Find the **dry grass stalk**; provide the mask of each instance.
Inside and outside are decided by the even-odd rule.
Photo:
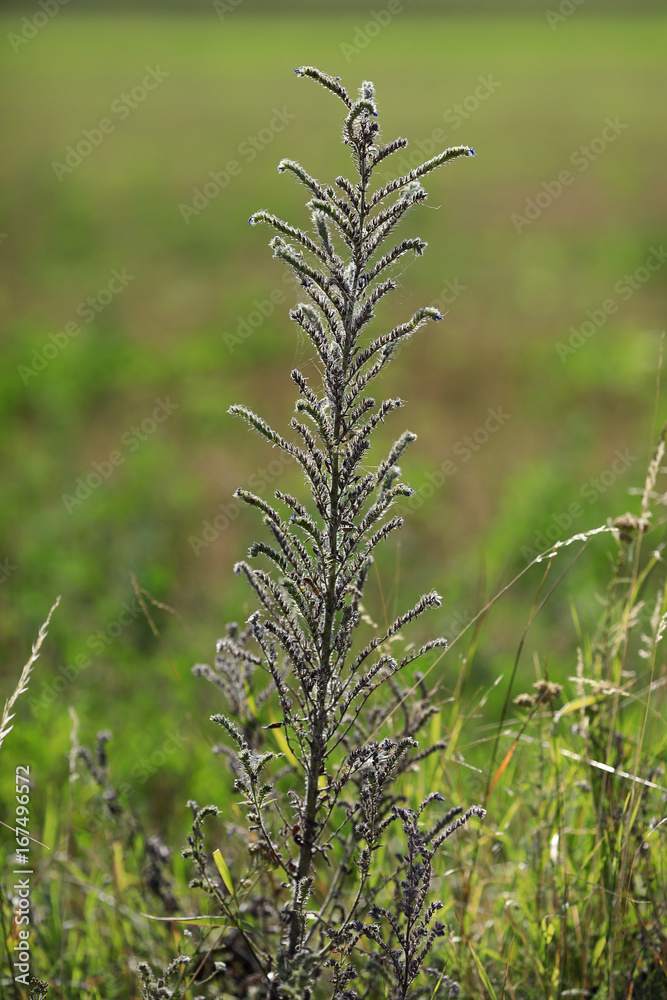
[[[17,686],[10,698],[6,701],[0,721],[0,747],[14,726],[9,724],[16,714],[11,711],[19,696],[27,691],[32,668],[38,657],[43,643],[46,637],[51,618],[61,600],[60,595],[51,608],[45,621],[41,627],[36,641],[33,645],[31,655],[23,669]]]

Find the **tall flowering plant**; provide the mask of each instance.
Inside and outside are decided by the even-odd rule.
[[[252,225],[267,224],[275,233],[269,245],[299,280],[305,298],[289,314],[309,340],[323,378],[314,386],[298,368],[290,373],[299,393],[288,439],[243,404],[229,409],[300,466],[307,489],[302,499],[277,489],[271,501],[242,488],[235,495],[261,513],[267,534],[234,569],[249,582],[259,604],[242,629],[232,624],[218,644],[215,664],[194,667],[223,691],[230,709],[211,718],[226,732],[225,753],[245,812],[252,874],[239,882],[218,850],[216,872],[204,847],[202,820],[220,809],[193,804],[194,822],[186,853],[199,869],[197,880],[233,922],[243,944],[249,982],[261,982],[267,997],[331,997],[432,995],[434,982],[419,977],[427,957],[446,928],[435,916],[443,904],[428,898],[434,857],[444,842],[473,816],[485,815],[480,806],[446,808],[425,825],[443,796],[434,791],[414,809],[407,806],[396,781],[405,771],[447,745],[444,739],[418,749],[417,735],[437,709],[412,665],[434,649],[446,649],[446,639],[436,638],[399,654],[402,630],[427,610],[441,605],[438,593],[428,592],[384,629],[373,628],[362,603],[375,548],[404,523],[393,511],[398,500],[414,492],[401,478],[400,460],[416,434],[403,432],[377,467],[368,470],[365,460],[378,425],[403,404],[399,397],[377,401],[368,391],[404,341],[429,320],[443,319],[436,309],[425,306],[387,332],[367,334],[377,304],[398,286],[392,274],[406,255],[422,255],[427,243],[412,236],[383,249],[404,215],[427,199],[421,180],[441,165],[476,154],[467,146],[449,148],[397,179],[376,183],[377,167],[408,143],[404,138],[382,141],[373,84],[365,81],[355,99],[337,79],[306,65],[296,75],[316,81],[344,105],[343,140],[353,157],[355,180],[338,176],[332,186],[318,181],[294,160],[284,159],[277,169],[296,178],[307,189],[312,228],[303,231],[263,209],[249,218]],[[380,849],[396,842],[395,826],[401,829],[405,851],[379,864]],[[440,967],[435,981],[454,994],[458,988]]]

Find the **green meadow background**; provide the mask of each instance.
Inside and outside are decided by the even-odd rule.
[[[495,6],[469,14],[448,5],[408,3],[379,30],[367,5],[210,5],[95,14],[73,1],[25,40],[23,17],[34,18],[37,5],[3,9],[0,36],[6,143],[0,166],[2,361],[0,369],[0,602],[2,698],[10,693],[55,595],[63,598],[3,753],[2,795],[18,763],[31,765],[37,803],[65,801],[71,706],[77,711],[83,743],[109,728],[113,780],[128,785],[147,823],[183,842],[186,798],[216,799],[208,749],[217,737],[207,717],[223,708],[189,668],[210,659],[225,623],[254,611],[252,596],[231,570],[263,527],[233,500],[233,491],[263,478],[271,489],[300,490],[299,476],[226,412],[232,402],[245,402],[284,430],[293,410],[292,366],[317,377],[307,347],[287,318],[297,293],[270,254],[268,229],[247,226],[248,215],[262,207],[307,227],[303,190],[275,169],[281,157],[296,158],[315,176],[329,180],[350,167],[340,136],[340,108],[334,98],[292,72],[305,63],[340,76],[351,91],[368,78],[376,83],[384,137],[404,136],[426,155],[443,145],[473,145],[478,156],[454,162],[428,180],[429,202],[410,216],[402,231],[429,240],[427,254],[408,270],[377,322],[395,325],[421,304],[441,302],[446,320],[422,330],[385,377],[382,390],[407,402],[386,424],[371,463],[406,426],[420,435],[403,463],[404,477],[418,491],[399,544],[389,544],[379,560],[367,611],[377,620],[411,606],[423,590],[438,589],[443,607],[414,628],[414,638],[437,633],[453,637],[543,545],[639,507],[636,495],[666,405],[656,397],[667,263],[649,272],[664,250],[667,208],[665,112],[667,18],[642,7],[586,5],[550,24],[547,5]],[[616,546],[609,535],[592,540],[531,628],[515,694],[535,679],[534,655],[545,658],[552,680],[572,675],[579,623],[591,629]],[[513,658],[542,573],[535,566],[494,610],[465,668],[464,699],[473,700],[503,675],[468,734],[470,760],[476,761],[476,726],[499,715]],[[455,650],[436,669],[443,701],[453,692],[463,668]],[[153,629],[140,608],[132,580],[177,614],[149,605]],[[77,163],[74,154],[86,131],[101,140]],[[130,96],[152,70],[156,89]],[[504,416],[492,434],[483,430],[491,410]],[[555,197],[563,170],[572,180]],[[221,171],[225,186],[204,187]],[[574,547],[559,555],[565,570]]]

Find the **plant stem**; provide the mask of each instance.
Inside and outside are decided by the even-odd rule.
[[[340,446],[344,437],[344,414],[346,377],[354,338],[354,319],[358,296],[359,280],[363,267],[363,242],[367,187],[370,174],[367,168],[366,147],[362,140],[357,142],[361,185],[360,202],[354,244],[354,276],[343,323],[345,336],[342,358],[342,389],[334,401],[334,431],[328,453],[331,471],[331,485],[329,493],[328,530],[330,567],[326,586],[325,615],[321,640],[319,675],[317,685],[317,702],[311,729],[311,750],[307,776],[303,839],[300,851],[296,879],[300,880],[308,876],[318,835],[319,781],[326,754],[327,696],[332,675],[331,656],[335,623],[338,578],[342,565],[338,547],[340,520]],[[291,916],[288,953],[291,958],[296,952],[304,934],[303,921],[296,909]]]

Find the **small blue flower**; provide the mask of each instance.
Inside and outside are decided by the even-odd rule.
[[[472,148],[471,146],[469,151],[471,156],[475,157],[476,155],[475,151],[473,147]]]

